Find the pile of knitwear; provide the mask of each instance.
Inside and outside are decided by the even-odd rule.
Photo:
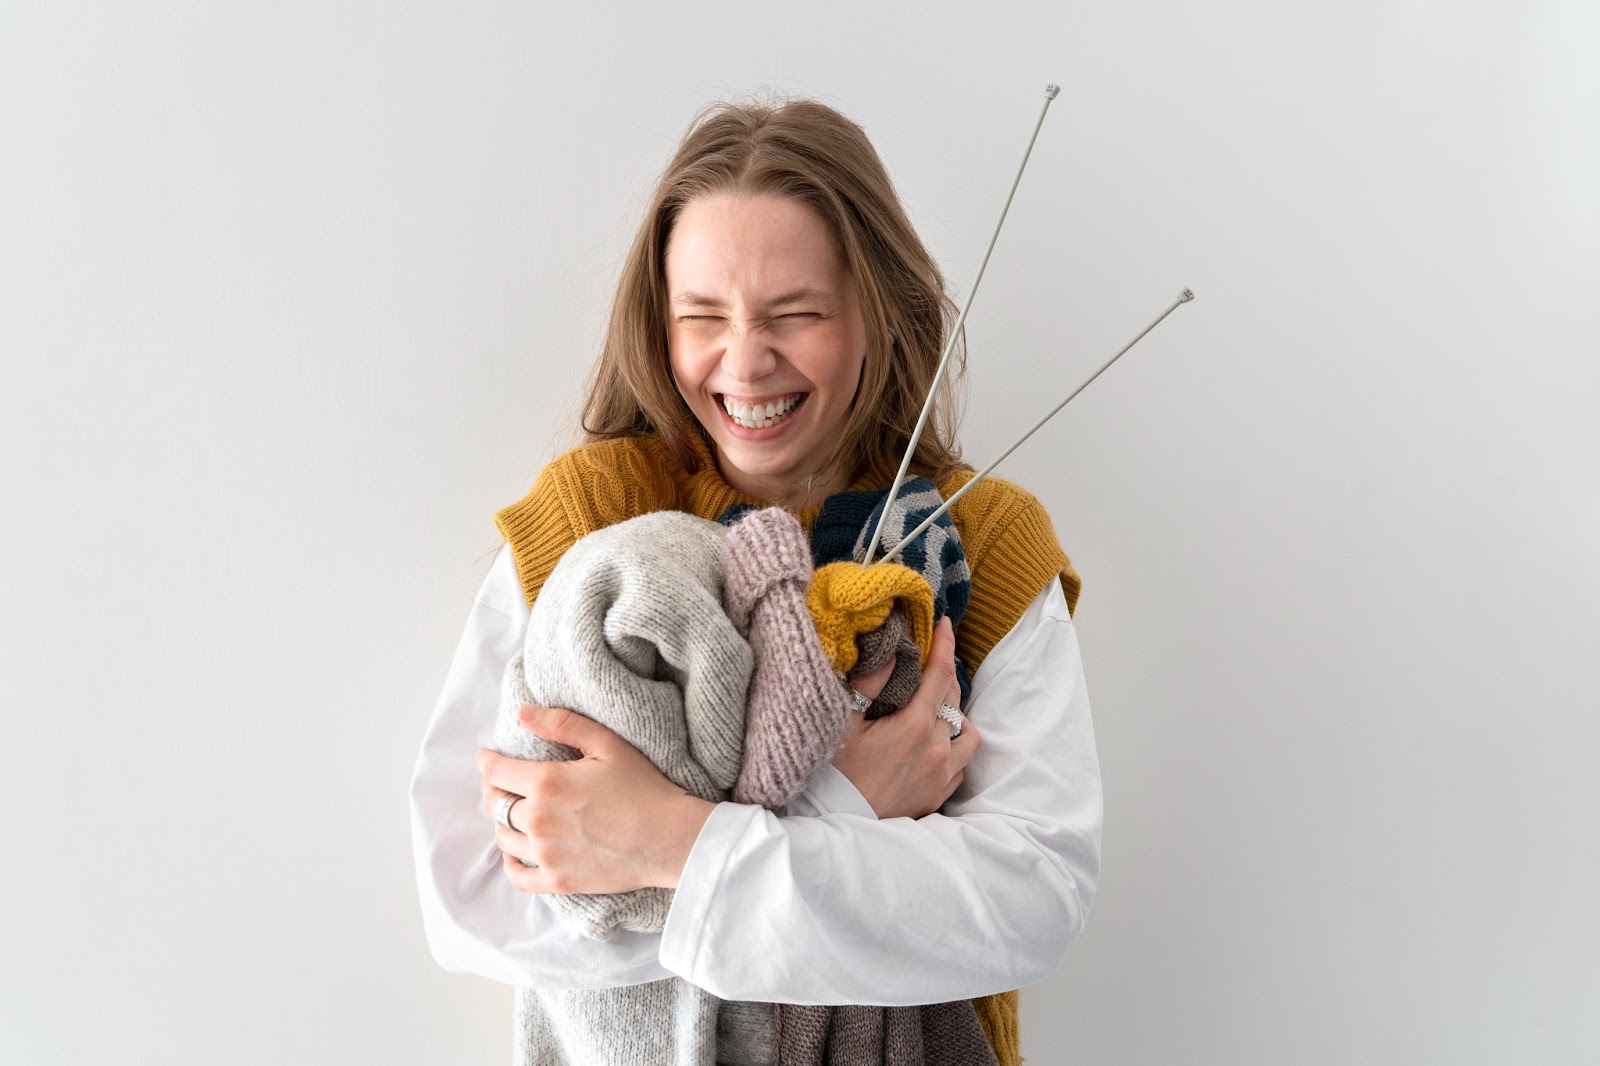
[[[872,719],[904,706],[921,678],[938,618],[963,612],[971,581],[957,532],[946,514],[902,553],[900,563],[858,565],[887,494],[864,492],[831,496],[817,517],[809,544],[797,517],[779,508],[731,508],[717,523],[678,511],[657,511],[603,528],[577,541],[559,560],[532,606],[522,651],[507,666],[493,745],[504,754],[521,759],[560,760],[582,757],[578,750],[539,738],[519,724],[522,704],[566,707],[604,724],[650,759],[672,781],[702,800],[758,804],[780,814],[837,750],[852,713],[848,679],[873,671],[894,655],[895,670],[866,715]],[[913,1007],[819,1007],[723,1001],[677,977],[613,990],[518,990],[517,1062],[650,1064],[657,1066],[819,1066],[849,1063],[884,1066],[987,1066],[996,1061],[969,1001]],[[605,941],[621,929],[653,934],[664,927],[673,891],[645,888],[614,894],[551,894],[538,897],[585,935]],[[891,545],[941,502],[932,484],[913,478],[891,511],[884,542]],[[966,672],[957,668],[965,697]]]

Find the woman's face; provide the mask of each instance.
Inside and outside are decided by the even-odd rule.
[[[733,487],[756,498],[799,508],[818,505],[824,497],[845,487],[850,472],[820,470],[830,447],[840,437],[860,378],[866,350],[866,328],[842,254],[825,220],[810,207],[792,199],[760,194],[719,194],[691,200],[680,212],[665,254],[670,364],[678,390],[714,444],[720,473]]]

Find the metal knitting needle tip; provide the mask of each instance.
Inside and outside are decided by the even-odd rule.
[[[1059,412],[1141,339],[1158,325],[1179,306],[1195,299],[1192,290],[1185,288],[1171,305],[1070,394],[989,464],[977,473],[920,524],[884,555],[882,561],[887,562],[894,558],[957,502],[964,494],[992,471],[1007,457]]]
[[[1006,218],[1040,130],[1051,103],[1059,92],[1059,86],[1049,85],[1046,91],[1047,97],[1035,123],[1019,166],[965,301],[951,329],[931,382],[922,408],[909,440],[862,561],[863,565],[870,565],[881,542],[886,522],[901,487],[931,411],[952,352],[962,335],[962,329]]]

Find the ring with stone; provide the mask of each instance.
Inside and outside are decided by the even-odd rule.
[[[959,709],[947,703],[941,703],[936,715],[948,723],[953,730],[949,738],[953,741],[961,735],[964,721],[964,717]]]
[[[860,713],[864,714],[874,701],[869,697],[852,687],[849,690],[852,700],[852,713]]]
[[[513,794],[507,794],[499,799],[494,806],[494,818],[497,823],[509,829],[515,829],[510,820],[510,812],[515,803],[524,797]]]

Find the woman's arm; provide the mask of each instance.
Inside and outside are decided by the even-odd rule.
[[[828,1004],[935,1002],[1014,988],[1049,975],[1079,931],[1098,876],[1100,809],[1099,775],[1074,635],[1058,586],[1046,590],[979,669],[968,708],[985,739],[943,815],[878,822],[860,792],[832,765],[823,765],[788,812],[821,816],[778,818],[757,807],[721,803],[695,842],[664,934],[619,933],[612,941],[598,942],[576,933],[536,896],[519,892],[505,877],[491,822],[479,809],[481,794],[473,753],[491,741],[503,668],[519,647],[527,617],[514,567],[503,550],[478,597],[419,757],[411,790],[419,890],[429,943],[441,966],[514,984],[553,988],[616,986],[679,974],[725,998]]]
[[[1060,586],[1053,581],[981,664],[966,712],[982,730],[983,742],[966,769],[965,781],[938,815],[878,820],[852,812],[782,818],[756,807],[722,803],[711,814],[689,856],[661,940],[660,960],[669,970],[723,998],[796,1003],[906,1005],[980,996],[1032,984],[1055,971],[1082,928],[1098,880],[1102,806],[1098,763],[1075,633]]]
[[[478,748],[492,745],[500,690],[507,664],[520,649],[528,615],[510,550],[502,547],[477,597],[422,744],[410,788],[415,865],[426,936],[435,960],[447,970],[473,973],[513,985],[547,988],[614,987],[672,976],[657,960],[660,936],[619,931],[611,941],[589,939],[559,917],[540,897],[519,892],[506,877],[493,821],[480,810],[480,778],[473,755]]]
[[[482,780],[473,757],[478,748],[492,745],[500,691],[507,665],[522,646],[528,615],[512,554],[502,547],[474,603],[420,750],[410,786],[414,860],[426,936],[435,960],[447,970],[472,973],[513,985],[554,989],[612,987],[673,976],[658,960],[660,935],[620,931],[605,943],[583,935],[537,896],[519,891],[508,878],[494,823],[482,810]],[[817,772],[791,807],[811,813],[851,810],[871,815],[871,807],[849,781],[829,764]]]

